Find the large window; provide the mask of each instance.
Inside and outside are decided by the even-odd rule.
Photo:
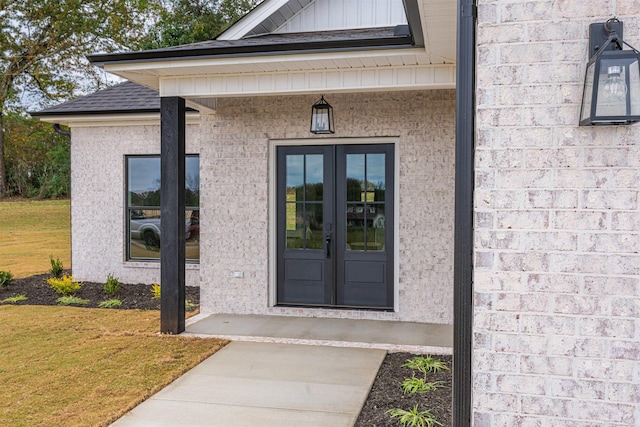
[[[127,260],[146,261],[159,261],[161,248],[160,187],[161,178],[160,163],[160,156],[126,156],[127,216]],[[199,233],[199,156],[189,154],[186,158],[185,173],[186,197],[185,209],[186,259],[191,262],[198,262],[200,258]]]

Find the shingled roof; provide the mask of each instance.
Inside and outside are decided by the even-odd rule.
[[[133,82],[124,82],[82,97],[36,112],[29,113],[35,117],[67,115],[83,115],[129,113],[154,113],[160,111],[160,98],[158,92]]]
[[[407,25],[402,26],[341,30],[274,34],[249,37],[237,40],[213,40],[153,50],[131,52],[89,55],[87,59],[98,65],[109,62],[191,58],[272,53],[280,53],[325,50],[340,50],[360,48],[369,49],[375,48],[402,47],[414,45]]]

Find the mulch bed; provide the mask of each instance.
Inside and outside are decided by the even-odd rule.
[[[403,394],[400,385],[405,378],[411,377],[412,371],[401,366],[414,355],[407,353],[391,353],[386,356],[378,373],[372,388],[356,423],[355,427],[383,427],[400,425],[385,412],[392,408],[411,410],[417,403],[419,410],[430,410],[443,426],[452,426],[452,379],[450,370],[430,375],[428,381],[442,381],[442,386],[435,390],[420,394]],[[45,281],[50,275],[45,274],[19,279],[14,279],[8,289],[0,289],[0,300],[19,295],[25,295],[28,299],[16,303],[16,305],[57,305],[58,296]],[[160,310],[160,299],[154,299],[150,284],[121,284],[119,298],[123,303],[118,309]],[[75,295],[90,301],[81,307],[97,308],[99,303],[109,298],[104,291],[104,283],[83,282],[82,289]],[[198,287],[186,287],[186,299],[196,306],[199,304],[200,295]],[[437,356],[451,367],[452,356]]]
[[[430,374],[426,380],[430,381],[442,381],[441,387],[422,394],[402,394],[401,383],[406,378],[410,378],[412,374],[412,369],[401,367],[404,363],[415,355],[407,353],[389,353],[384,360],[378,373],[371,390],[356,423],[355,427],[383,427],[400,425],[397,421],[392,419],[386,411],[393,408],[398,408],[410,411],[417,403],[419,411],[429,410],[443,426],[452,426],[452,379],[451,370]],[[450,370],[453,356],[432,356],[448,363]]]
[[[46,274],[13,280],[7,289],[0,289],[0,301],[19,295],[25,295],[28,299],[16,303],[16,305],[58,305],[57,300],[60,296],[45,282],[51,275]],[[123,303],[118,309],[160,310],[160,299],[154,299],[151,284],[121,284],[118,298]],[[97,308],[100,302],[111,298],[104,292],[104,283],[83,282],[81,289],[76,293],[77,297],[89,300],[89,302],[80,306],[86,308]],[[200,294],[198,287],[186,287],[186,299],[196,306],[199,304]]]

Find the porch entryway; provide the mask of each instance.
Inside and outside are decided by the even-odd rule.
[[[394,309],[394,233],[394,144],[351,144],[347,145],[277,146],[277,304],[357,308]]]

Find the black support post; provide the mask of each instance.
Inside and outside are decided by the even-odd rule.
[[[456,144],[455,189],[454,288],[454,351],[453,374],[453,427],[471,427],[472,409],[472,363],[473,289],[473,202],[474,178],[475,116],[475,57],[476,41],[475,37],[477,13],[476,0],[458,0],[458,20],[456,78]]]
[[[177,97],[162,97],[161,102],[161,333],[178,334],[185,330],[185,103],[184,99]]]

